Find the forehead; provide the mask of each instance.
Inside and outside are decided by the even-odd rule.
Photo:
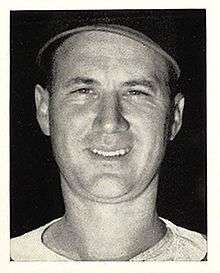
[[[113,69],[124,69],[131,72],[143,70],[147,73],[149,72],[163,75],[167,80],[168,76],[168,64],[165,58],[157,52],[143,44],[135,40],[122,35],[105,31],[89,31],[73,35],[66,39],[58,48],[55,52],[54,57],[53,68],[58,72],[62,73],[63,70],[71,68],[70,66],[76,69],[91,69],[91,67],[99,66],[101,68],[106,70]]]

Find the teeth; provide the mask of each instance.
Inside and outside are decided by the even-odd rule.
[[[122,149],[114,151],[104,151],[95,149],[91,150],[93,153],[107,157],[120,156],[127,154],[129,152],[129,148],[125,148],[127,149]]]

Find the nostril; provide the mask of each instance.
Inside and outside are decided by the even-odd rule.
[[[107,117],[103,122],[101,125],[103,130],[104,131],[108,133],[115,133],[115,132],[127,130],[129,128],[129,124],[127,120],[121,115],[117,114],[117,115]]]

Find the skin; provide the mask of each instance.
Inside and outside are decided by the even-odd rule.
[[[37,84],[35,91],[37,118],[42,130],[46,135],[50,135],[55,159],[59,167],[63,194],[66,210],[65,216],[60,222],[55,224],[45,232],[44,243],[53,250],[72,259],[95,260],[126,260],[155,244],[164,236],[165,228],[157,216],[155,203],[160,165],[164,156],[168,139],[173,139],[181,127],[184,99],[180,93],[176,96],[172,104],[170,100],[168,65],[164,58],[136,41],[116,34],[92,31],[75,35],[67,39],[55,52],[53,66],[53,78],[50,92]],[[120,157],[108,158],[91,153],[94,149],[106,152],[126,149],[128,153]]]

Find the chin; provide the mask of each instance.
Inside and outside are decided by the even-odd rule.
[[[100,174],[95,176],[90,182],[88,186],[82,185],[82,190],[84,197],[86,197],[93,200],[94,201],[104,203],[115,203],[120,202],[127,198],[127,197],[132,190],[133,186],[134,185],[127,184],[126,181],[127,181],[124,177],[120,177],[120,175],[112,173],[103,173],[105,174]]]
[[[135,199],[142,194],[151,183],[152,181],[148,181],[145,176],[138,180],[118,173],[103,173],[101,174],[97,174],[93,176],[89,176],[93,178],[89,180],[85,179],[86,180],[77,179],[77,177],[75,181],[71,179],[66,179],[63,177],[66,182],[69,186],[69,190],[76,194],[82,198],[86,201],[87,200],[99,203],[112,204],[127,202],[131,201]]]
[[[135,187],[133,186],[126,190],[116,191],[106,192],[106,190],[100,191],[102,190],[93,190],[91,191],[87,189],[82,188],[76,192],[84,199],[99,203],[110,204],[114,204],[132,201],[138,197],[144,191],[146,187],[142,185],[142,189],[141,187]]]

